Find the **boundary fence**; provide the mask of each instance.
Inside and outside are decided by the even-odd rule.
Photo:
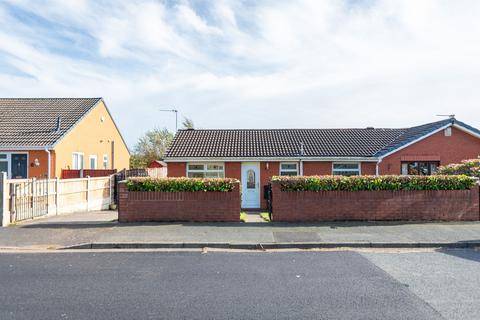
[[[113,198],[114,181],[113,176],[104,177],[68,179],[6,179],[6,173],[0,173],[0,208],[3,226],[20,221],[42,216],[79,212],[102,210],[109,208]]]

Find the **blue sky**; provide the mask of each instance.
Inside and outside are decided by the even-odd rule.
[[[404,127],[438,120],[437,114],[453,114],[473,126],[480,127],[480,18],[480,1],[409,1],[351,0],[189,1],[146,1],[32,0],[1,0],[0,8],[0,96],[9,97],[103,97],[131,147],[144,131],[156,127],[174,128],[174,116],[157,110],[174,107],[202,128],[233,128]]]

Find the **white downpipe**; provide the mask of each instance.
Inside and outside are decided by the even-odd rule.
[[[300,161],[300,176],[303,176],[303,162],[300,158],[299,163]]]
[[[47,152],[48,156],[48,164],[47,175],[47,179],[50,179],[51,177],[51,156],[50,149],[49,151],[46,147],[45,150]]]
[[[382,161],[382,159],[379,159],[376,164],[376,176],[379,176],[379,166]]]

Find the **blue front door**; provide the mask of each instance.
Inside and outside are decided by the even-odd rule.
[[[12,178],[17,179],[27,178],[27,165],[28,167],[27,158],[27,154],[12,154],[11,157],[11,174]]]

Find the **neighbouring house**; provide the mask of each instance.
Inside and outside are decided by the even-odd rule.
[[[438,166],[458,162],[464,159],[475,158],[480,155],[480,131],[454,118],[448,119],[415,127],[398,129],[386,128],[344,129],[265,129],[197,130],[191,129],[179,130],[166,154],[164,161],[168,163],[168,176],[209,177],[228,177],[240,179],[242,190],[242,208],[263,208],[267,205],[263,199],[264,187],[274,175],[380,175],[393,174],[428,175],[434,173]]]
[[[149,162],[147,166],[147,168],[165,168],[167,167],[167,163],[163,161],[159,160],[154,160],[150,162]]]
[[[63,169],[119,169],[128,168],[130,155],[126,144],[102,98],[0,98],[0,171],[7,172],[9,178],[33,178],[60,177]]]

